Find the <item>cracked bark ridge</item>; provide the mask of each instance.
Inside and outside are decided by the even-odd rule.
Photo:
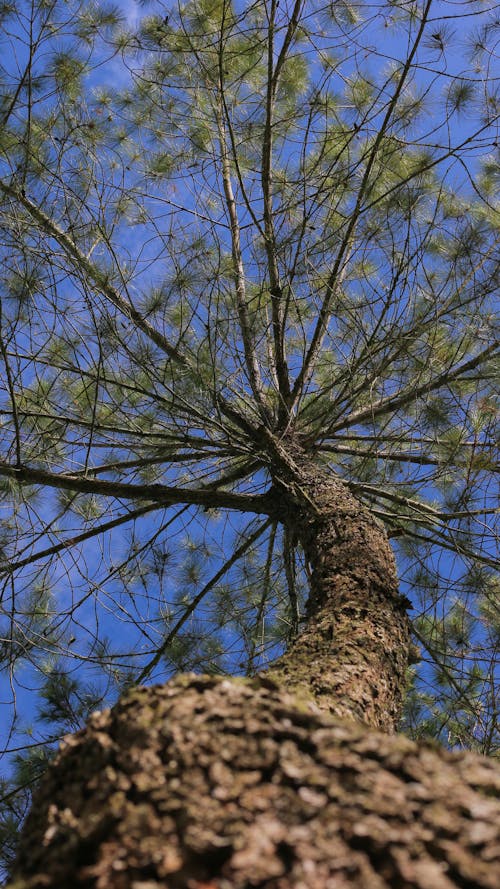
[[[341,480],[300,452],[287,446],[288,469],[283,470],[284,457],[275,480],[283,516],[302,544],[310,570],[310,594],[307,606],[305,627],[283,656],[270,667],[269,674],[288,689],[303,689],[311,694],[318,706],[340,717],[352,718],[391,733],[398,725],[407,685],[406,673],[410,646],[410,627],[406,609],[410,603],[399,594],[395,560],[385,529],[355,497]]]
[[[389,736],[350,721],[334,720],[310,702],[301,704],[264,677],[249,681],[187,675],[162,686],[132,690],[112,710],[92,715],[87,729],[69,738],[41,783],[23,833],[11,889],[315,889],[498,889],[500,802],[492,795],[500,789],[500,772],[493,762],[470,753],[451,753],[425,743],[418,745],[402,736]]]

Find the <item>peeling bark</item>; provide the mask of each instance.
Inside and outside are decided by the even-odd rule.
[[[69,738],[41,784],[23,834],[12,889],[307,889],[494,889],[498,886],[500,805],[492,796],[500,787],[500,773],[492,762],[469,753],[450,753],[429,744],[418,745],[403,737],[382,734],[351,721],[334,720],[310,702],[301,704],[265,678],[248,681],[193,676],[178,678],[167,685],[133,690],[113,710],[94,715],[85,730]]]

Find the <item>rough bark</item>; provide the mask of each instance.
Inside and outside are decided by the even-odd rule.
[[[113,710],[94,715],[85,731],[69,738],[41,785],[23,834],[12,889],[245,889],[473,889],[495,889],[498,885],[500,804],[492,796],[500,787],[500,774],[492,762],[469,753],[450,753],[429,744],[417,745],[404,737],[382,734],[352,721],[333,719],[310,702],[301,704],[268,680],[241,681],[207,677],[183,677],[163,686],[132,691]]]
[[[282,658],[272,666],[269,674],[289,690],[295,688],[311,694],[318,706],[338,716],[349,717],[389,732],[396,730],[404,700],[410,643],[409,621],[406,612],[409,602],[399,594],[395,561],[385,529],[353,495],[342,481],[326,469],[317,465],[296,447],[286,443],[276,455],[275,486],[283,521],[291,525],[304,550],[310,574],[310,591],[304,628]]]

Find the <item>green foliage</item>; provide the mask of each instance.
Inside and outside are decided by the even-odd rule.
[[[123,22],[122,12],[119,5],[109,3],[97,2],[87,2],[78,8],[78,16],[75,31],[78,38],[85,42],[90,44],[97,38],[102,35],[112,31]]]
[[[65,91],[69,99],[75,99],[80,92],[81,84],[81,76],[84,70],[84,63],[69,53],[59,52],[52,58],[52,73],[56,84]]]
[[[56,612],[56,604],[47,578],[41,576],[34,581],[27,590],[20,593],[16,606],[16,620],[14,624],[9,619],[8,612],[2,613],[2,637],[0,643],[0,663],[8,665],[10,669],[15,668],[16,664],[39,653],[49,651],[55,647],[57,639],[52,630],[52,623],[53,617]]]
[[[96,688],[91,685],[84,685],[74,677],[65,672],[64,664],[56,662],[48,667],[43,684],[39,689],[40,699],[36,715],[37,719],[63,733],[77,730],[83,726],[91,711],[97,709],[102,701],[102,693]]]

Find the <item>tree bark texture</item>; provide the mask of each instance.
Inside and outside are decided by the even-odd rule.
[[[385,529],[353,495],[342,481],[295,448],[284,445],[276,458],[275,495],[280,506],[282,521],[287,522],[302,545],[310,574],[310,591],[304,628],[282,658],[271,667],[269,674],[287,689],[300,689],[312,695],[318,706],[338,716],[349,717],[391,733],[397,727],[406,690],[406,676],[410,645],[410,628],[406,610],[410,602],[399,594],[395,561]]]
[[[133,690],[110,711],[92,715],[88,727],[67,741],[40,786],[26,824],[10,889],[315,889],[498,889],[500,804],[492,795],[500,789],[500,774],[493,762],[469,753],[450,753],[429,744],[417,744],[401,736],[383,734],[352,721],[330,717],[310,702],[300,703],[265,677],[245,681],[196,676],[178,678],[167,685]]]

